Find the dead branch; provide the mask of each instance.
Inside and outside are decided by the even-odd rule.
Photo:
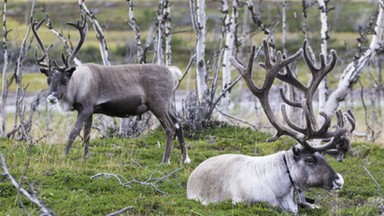
[[[179,79],[176,84],[173,90],[175,92],[178,87],[180,86],[181,82],[189,71],[191,67],[193,62],[195,61],[196,55],[197,54],[193,54],[193,56],[191,57],[189,62],[185,70],[185,71]]]
[[[232,120],[242,123],[251,127],[255,130],[259,129],[261,127],[259,127],[248,122],[234,117],[227,114],[218,109],[216,109],[217,111],[225,117]]]
[[[383,202],[382,191],[382,190],[379,184],[378,183],[366,167],[363,167],[364,169],[376,185],[378,189],[378,194],[380,198],[380,201]]]
[[[41,209],[39,210],[43,213],[40,215],[47,215],[45,216],[54,215],[50,209],[46,207],[44,203],[40,200],[38,198],[36,192],[30,193],[19,185],[18,183],[10,173],[6,165],[6,161],[4,156],[0,153],[0,157],[2,165],[2,169],[5,171],[1,174],[4,176],[8,177],[15,188],[20,192],[29,200],[35,204]]]
[[[106,215],[107,216],[114,216],[119,215],[131,209],[136,208],[133,206],[130,206],[123,208],[117,211]]]
[[[53,26],[46,10],[46,8],[44,8],[43,11],[44,12],[47,19],[47,26],[50,31],[61,41],[64,47],[64,48],[68,55],[70,55],[74,52],[73,51],[68,44],[68,40],[64,37],[63,33],[56,30]],[[75,56],[73,60],[74,61],[76,65],[81,65],[82,63],[79,58]],[[69,36],[68,37],[69,39]]]
[[[140,181],[135,179],[128,181],[121,175],[120,174],[100,173],[97,174],[91,177],[91,179],[95,179],[100,177],[104,177],[108,178],[113,177],[117,180],[119,184],[125,187],[125,186],[129,186],[134,183],[154,188],[156,191],[164,195],[168,193],[163,191],[158,188],[158,183],[171,176],[180,170],[184,168],[183,167],[179,167],[179,168],[171,172],[170,173],[158,178],[153,178],[153,175],[158,171],[161,166],[160,166],[155,170],[153,171],[145,181]]]
[[[96,17],[91,10],[89,10],[85,4],[84,0],[79,0],[78,3],[81,9],[89,18],[93,25],[93,27],[96,33],[96,36],[99,42],[101,55],[102,56],[103,64],[106,65],[111,65],[110,61],[109,60],[109,51],[107,43],[106,38],[102,29],[99,23],[96,18]]]
[[[23,125],[25,112],[23,99],[25,94],[25,88],[23,88],[22,83],[22,74],[23,76],[22,66],[30,47],[30,43],[29,46],[27,41],[29,37],[29,35],[31,31],[31,27],[29,27],[23,39],[21,44],[20,53],[16,62],[16,65],[15,70],[13,75],[14,75],[17,87],[16,90],[16,95],[15,99],[16,103],[15,108],[16,106],[15,118],[13,130],[14,131],[18,128],[22,129],[24,127],[19,127]],[[31,19],[31,21],[34,13],[35,4],[35,0],[33,0],[32,3],[30,15]],[[20,121],[20,126],[18,126],[18,121]]]

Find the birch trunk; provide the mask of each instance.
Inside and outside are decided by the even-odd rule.
[[[135,39],[137,47],[137,62],[140,63],[145,63],[144,53],[144,49],[142,45],[140,31],[140,29],[136,22],[136,20],[134,12],[134,5],[132,1],[133,0],[127,0],[129,7],[129,23],[133,30],[135,35]]]
[[[225,44],[223,57],[222,70],[222,93],[227,89],[227,87],[231,85],[231,65],[229,61],[230,56],[234,56],[235,43],[235,39],[237,20],[238,14],[237,9],[238,5],[237,0],[232,0],[232,8],[231,17],[229,17],[228,4],[227,0],[223,0],[224,28],[225,40]],[[230,103],[230,94],[228,91],[223,95],[222,102],[222,109],[227,110]]]
[[[207,75],[205,59],[205,52],[206,30],[206,19],[205,8],[205,0],[190,0],[190,11],[192,19],[193,26],[196,33],[196,86],[199,105],[200,104],[204,103],[205,98],[204,94],[206,93],[208,87],[207,86],[206,79]]]
[[[6,116],[5,106],[6,106],[8,90],[7,85],[7,80],[6,76],[8,68],[8,59],[7,42],[8,44],[7,37],[8,32],[6,23],[7,21],[7,0],[4,0],[3,7],[3,54],[4,58],[2,74],[2,91],[0,105],[0,137],[4,137],[6,134],[5,130],[6,130],[5,126]]]
[[[156,60],[156,64],[163,65],[164,63],[163,49],[162,44],[163,44],[162,40],[163,30],[163,26],[164,2],[163,0],[159,0],[159,4],[157,14],[158,12],[157,19],[157,23],[156,21],[157,26],[157,30],[155,51],[156,55],[155,54]]]
[[[343,100],[347,93],[349,88],[351,88],[357,81],[361,73],[364,68],[376,55],[376,51],[380,46],[382,42],[383,27],[384,21],[384,4],[383,0],[379,0],[379,11],[376,22],[376,25],[374,29],[375,34],[372,37],[371,42],[369,47],[360,58],[355,61],[357,62],[352,62],[345,68],[341,77],[337,88],[329,97],[325,105],[322,110],[327,116],[332,116],[338,107],[339,103]]]
[[[329,37],[328,34],[328,12],[327,1],[322,0],[318,0],[319,8],[320,12],[321,26],[321,55],[322,53],[325,59],[326,63],[328,59],[327,45],[327,41]],[[325,76],[319,85],[319,93],[318,91],[319,99],[319,110],[323,109],[327,100],[328,94],[327,76]]]
[[[164,13],[163,17],[165,24],[164,23],[165,31],[165,66],[171,66],[172,49],[171,48],[171,12],[170,5],[168,0],[165,0],[164,5],[163,11]]]

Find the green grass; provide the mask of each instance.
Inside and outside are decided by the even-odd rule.
[[[251,155],[264,155],[287,149],[295,142],[283,138],[274,143],[265,143],[268,134],[258,132],[245,128],[215,125],[208,129],[190,134],[186,134],[188,143],[190,147],[189,154],[192,160],[190,165],[179,165],[180,153],[178,148],[172,149],[171,165],[159,166],[162,158],[165,136],[160,128],[138,138],[126,139],[116,138],[92,140],[91,155],[86,161],[82,157],[82,147],[79,141],[75,142],[70,154],[66,157],[61,156],[64,147],[63,143],[52,144],[38,143],[31,145],[5,139],[1,140],[0,151],[5,155],[8,168],[13,176],[18,180],[28,164],[26,179],[22,182],[23,187],[28,188],[26,182],[32,184],[40,199],[57,215],[104,215],[129,206],[134,206],[125,215],[274,215],[287,214],[277,209],[261,203],[253,206],[242,204],[233,205],[229,202],[204,206],[195,201],[186,200],[186,185],[189,175],[200,162],[212,156],[225,153],[239,153]],[[375,184],[364,170],[364,166],[371,172],[380,185],[384,185],[384,174],[382,168],[384,164],[384,149],[377,146],[364,143],[354,143],[352,149],[343,163],[338,163],[334,158],[328,158],[329,163],[345,177],[345,187],[337,194],[331,194],[319,189],[314,189],[307,193],[308,197],[316,198],[317,202],[322,208],[314,210],[300,209],[300,213],[304,215],[378,215],[378,190]],[[17,192],[8,179],[0,177],[0,215],[17,215],[24,214],[17,203]],[[180,170],[157,184],[158,189],[168,193],[163,195],[152,187],[135,184],[124,187],[118,184],[115,178],[102,178],[90,179],[94,175],[100,173],[119,174],[129,181],[133,179],[144,181],[153,173],[154,178],[164,176],[179,168]],[[24,204],[31,215],[38,215],[38,208],[22,197]],[[160,141],[161,147],[157,146]]]

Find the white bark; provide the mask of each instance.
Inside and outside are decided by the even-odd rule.
[[[223,57],[222,70],[222,92],[229,86],[231,85],[231,65],[229,61],[230,56],[234,56],[235,42],[235,35],[237,20],[238,15],[237,10],[238,5],[237,0],[232,0],[232,8],[231,17],[229,17],[228,9],[229,9],[227,0],[223,0],[223,6],[224,22],[225,44]],[[230,102],[230,95],[227,91],[222,99],[222,108],[226,109]]]
[[[377,18],[376,25],[374,29],[375,34],[372,37],[371,42],[369,48],[356,62],[352,62],[345,68],[341,77],[337,88],[329,97],[325,105],[321,111],[331,117],[338,107],[339,103],[343,100],[347,93],[349,88],[353,86],[356,82],[358,80],[359,76],[366,65],[370,63],[370,60],[376,56],[376,51],[380,46],[382,42],[382,37],[384,28],[383,24],[384,24],[384,0],[379,0],[379,12]]]
[[[5,115],[6,117],[5,108],[8,90],[7,85],[7,78],[6,76],[8,68],[8,59],[7,42],[8,44],[7,38],[7,34],[8,32],[6,23],[7,19],[6,20],[7,10],[7,0],[4,0],[3,7],[3,54],[4,58],[2,74],[2,89],[0,105],[0,137],[1,137],[5,136],[6,132],[5,131]]]
[[[287,0],[283,0],[282,17],[282,39],[283,53],[286,54],[287,54],[286,43],[287,27],[286,14]]]
[[[162,46],[163,25],[163,20],[164,2],[163,0],[159,0],[158,14],[157,17],[157,27],[156,46],[156,51],[155,49],[156,55],[156,64],[162,65],[164,64],[164,60]]]
[[[16,180],[10,173],[6,165],[5,157],[0,153],[0,158],[2,166],[2,170],[3,168],[4,172],[0,174],[2,174],[2,176],[8,177],[15,188],[29,200],[35,204],[40,208],[41,214],[42,215],[49,216],[54,215],[49,208],[46,207],[44,203],[40,200],[38,199],[37,195],[33,192],[31,193],[23,188],[19,184]]]
[[[198,100],[200,104],[204,102],[204,95],[207,90],[207,86],[206,79],[207,75],[205,59],[205,52],[206,30],[206,23],[205,4],[205,0],[194,0],[190,0],[190,11],[192,19],[193,26],[196,33],[196,85]]]
[[[86,14],[89,18],[93,25],[93,29],[94,28],[96,32],[96,36],[99,42],[100,49],[101,55],[103,62],[104,65],[111,65],[109,59],[109,53],[106,39],[103,31],[94,14],[89,10],[85,4],[84,0],[79,0],[78,3],[83,12],[87,13]]]
[[[128,0],[129,10],[129,17],[130,23],[129,23],[133,30],[135,34],[135,39],[137,46],[137,59],[138,63],[143,63],[144,61],[143,56],[144,58],[144,50],[142,46],[141,38],[140,33],[140,29],[136,22],[136,19],[134,13],[134,5],[132,1],[133,0]]]
[[[318,0],[319,7],[320,11],[321,27],[321,54],[323,54],[325,59],[325,62],[327,62],[328,53],[327,50],[328,30],[328,21],[327,10],[328,12],[327,3],[323,0]],[[325,76],[323,80],[320,83],[318,89],[319,87],[319,93],[318,91],[319,97],[319,110],[324,108],[328,95],[327,90],[328,92],[327,80],[327,76]]]
[[[172,55],[171,44],[171,12],[170,5],[168,0],[165,1],[163,12],[165,13],[163,15],[165,23],[164,28],[165,26],[165,66],[171,66],[171,59]]]
[[[68,45],[68,42],[66,38],[64,37],[62,33],[61,33],[55,29],[53,27],[51,23],[49,18],[48,17],[48,22],[47,24],[48,28],[62,43],[68,55],[71,55],[73,50],[72,51]],[[75,56],[75,58],[73,60],[74,62],[77,66],[82,64],[82,63],[79,58]]]

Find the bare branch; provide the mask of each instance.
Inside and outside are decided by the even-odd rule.
[[[378,190],[378,196],[379,194],[381,204],[383,205],[383,201],[382,190],[379,184],[375,179],[373,176],[366,167],[363,167],[364,169],[376,185]]]
[[[117,211],[106,215],[107,216],[114,216],[119,215],[127,211],[136,208],[133,206],[130,206],[123,208]]]
[[[78,0],[78,3],[83,12],[88,16],[93,25],[93,27],[96,32],[96,36],[99,42],[100,50],[104,66],[105,65],[111,65],[110,61],[109,60],[109,51],[107,43],[106,38],[102,29],[100,25],[92,11],[89,10],[85,4],[84,0]]]
[[[34,193],[30,193],[19,185],[18,183],[10,173],[6,165],[6,161],[4,156],[0,153],[0,157],[2,165],[2,167],[4,171],[3,175],[9,178],[14,187],[19,191],[29,200],[38,206],[43,215],[48,215],[46,216],[53,215],[53,214],[49,208],[47,208],[43,202],[36,197],[38,196]]]
[[[135,179],[128,181],[121,175],[119,174],[99,173],[91,177],[91,179],[95,179],[100,177],[104,177],[108,178],[113,177],[117,180],[120,185],[124,186],[128,186],[134,183],[154,188],[156,191],[162,194],[166,194],[168,193],[163,191],[158,188],[158,183],[171,176],[182,169],[183,169],[183,167],[179,167],[179,168],[171,172],[170,173],[158,178],[153,178],[153,175],[158,171],[161,166],[160,166],[150,174],[146,181],[140,181]]]

